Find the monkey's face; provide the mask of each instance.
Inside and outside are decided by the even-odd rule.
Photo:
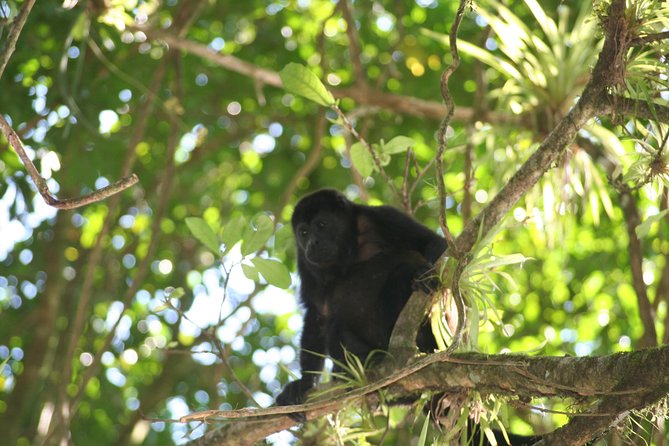
[[[322,211],[315,214],[311,220],[298,222],[295,228],[295,234],[299,251],[308,264],[319,269],[329,268],[339,263],[350,249],[352,233],[351,224],[345,217],[334,212]]]

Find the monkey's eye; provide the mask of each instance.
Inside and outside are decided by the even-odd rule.
[[[323,221],[318,221],[317,223],[317,227],[320,229],[322,229],[326,227],[326,223]]]
[[[308,234],[308,230],[305,228],[301,228],[299,231],[300,238],[301,237],[306,237]]]

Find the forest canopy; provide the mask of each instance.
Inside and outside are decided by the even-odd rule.
[[[449,444],[475,421],[489,440],[492,431],[540,436],[540,444],[667,444],[669,379],[669,182],[669,6],[660,0],[550,0],[412,1],[294,0],[226,2],[211,0],[66,0],[59,2],[0,0],[0,437],[3,444],[200,445],[305,444],[362,445]],[[305,406],[306,424],[287,416],[294,408],[273,406],[276,394],[299,373],[299,344],[302,322],[291,215],[300,197],[323,188],[337,189],[356,204],[395,206],[445,237],[450,248],[437,264],[438,292],[414,294],[395,328],[387,360],[379,368],[363,370],[364,358],[350,358],[344,380],[325,375],[320,394]],[[440,347],[437,353],[417,355],[405,342],[427,310]]]

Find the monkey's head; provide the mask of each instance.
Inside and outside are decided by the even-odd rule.
[[[299,259],[303,261],[308,268],[321,271],[336,267],[337,265],[350,263],[349,258],[353,255],[357,245],[356,238],[356,222],[354,205],[340,193],[334,190],[325,189],[306,196],[299,201],[295,208],[292,218],[292,225],[297,244]]]

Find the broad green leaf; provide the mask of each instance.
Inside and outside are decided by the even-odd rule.
[[[251,261],[257,270],[269,284],[285,289],[289,287],[291,283],[290,273],[283,263],[276,260],[258,257],[254,257]]]
[[[270,217],[265,214],[258,214],[254,219],[251,225],[247,226],[244,232],[241,249],[242,256],[246,256],[259,250],[265,245],[273,233],[274,225]]]
[[[202,218],[196,217],[190,217],[185,219],[187,225],[193,236],[197,239],[215,254],[220,255],[220,243],[216,234],[206,222]]]
[[[255,266],[250,264],[242,263],[241,265],[244,275],[249,279],[255,282],[259,282],[259,277],[258,272]]]
[[[304,66],[296,63],[289,63],[279,73],[281,79],[286,90],[294,94],[302,96],[321,105],[329,107],[335,104],[335,100],[331,93],[326,88],[314,73]]]
[[[648,217],[635,228],[636,236],[641,239],[647,237],[649,234],[651,227],[654,223],[659,221],[664,218],[669,210],[665,210],[663,211]]]
[[[287,225],[283,225],[275,231],[275,235],[274,248],[273,252],[277,253],[281,253],[291,249],[294,245],[294,238],[292,228],[289,224],[285,224]]]
[[[404,136],[399,135],[393,138],[386,143],[382,142],[381,147],[381,153],[392,155],[390,154],[404,153],[411,147],[415,145],[415,141],[411,138]]]
[[[242,240],[242,238],[244,231],[248,224],[245,218],[241,216],[239,216],[230,220],[224,227],[221,238],[224,245],[224,254],[228,253],[232,247]]]
[[[362,177],[367,177],[371,175],[375,168],[373,158],[366,147],[362,143],[358,142],[351,146],[351,160],[354,166],[358,171]]]

